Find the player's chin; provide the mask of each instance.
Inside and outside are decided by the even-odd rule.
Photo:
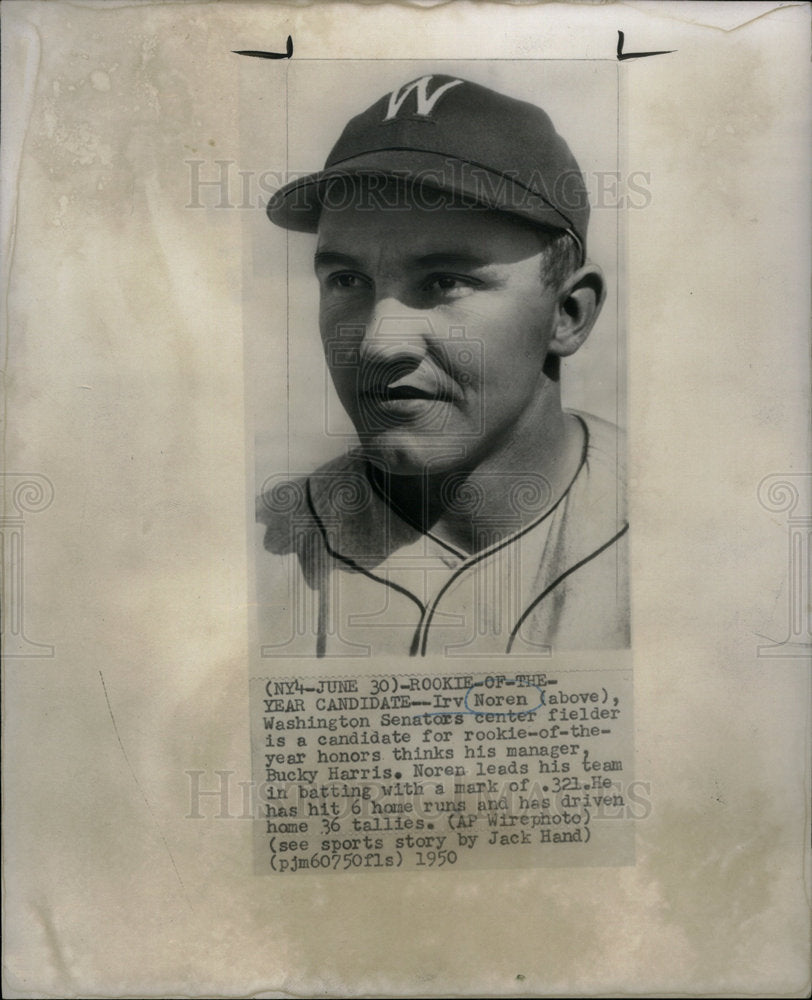
[[[446,436],[424,435],[418,433],[404,434],[401,430],[398,434],[387,433],[361,439],[362,450],[368,461],[387,474],[401,476],[429,476],[451,471],[465,464],[467,453],[467,442]]]

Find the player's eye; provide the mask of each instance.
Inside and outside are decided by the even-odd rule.
[[[369,281],[361,275],[350,271],[342,271],[330,275],[328,279],[328,285],[335,288],[352,290],[369,287]]]
[[[424,284],[424,291],[448,295],[457,295],[472,290],[480,283],[469,276],[442,273],[431,275]]]

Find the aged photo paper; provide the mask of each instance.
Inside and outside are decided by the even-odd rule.
[[[4,257],[3,769],[4,996],[399,996],[808,995],[809,985],[810,462],[809,457],[809,7],[794,3],[471,4],[19,2],[3,6],[2,223]]]

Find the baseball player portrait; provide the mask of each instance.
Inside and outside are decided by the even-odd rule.
[[[617,649],[629,646],[626,521],[620,431],[613,421],[563,405],[562,363],[580,351],[596,324],[607,294],[604,273],[589,255],[590,200],[586,178],[543,104],[522,100],[452,73],[438,72],[402,80],[348,120],[321,170],[290,180],[266,204],[269,222],[309,242],[321,347],[335,394],[354,429],[355,439],[343,453],[310,470],[269,476],[258,487],[256,579],[260,639],[264,656],[445,656],[544,655],[557,650]],[[321,387],[313,378],[314,408]]]

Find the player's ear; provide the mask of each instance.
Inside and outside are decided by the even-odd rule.
[[[576,352],[587,338],[598,316],[606,296],[605,282],[601,269],[596,265],[587,263],[569,276],[561,286],[557,294],[556,313],[553,335],[549,347],[550,352],[559,356],[569,356]]]

